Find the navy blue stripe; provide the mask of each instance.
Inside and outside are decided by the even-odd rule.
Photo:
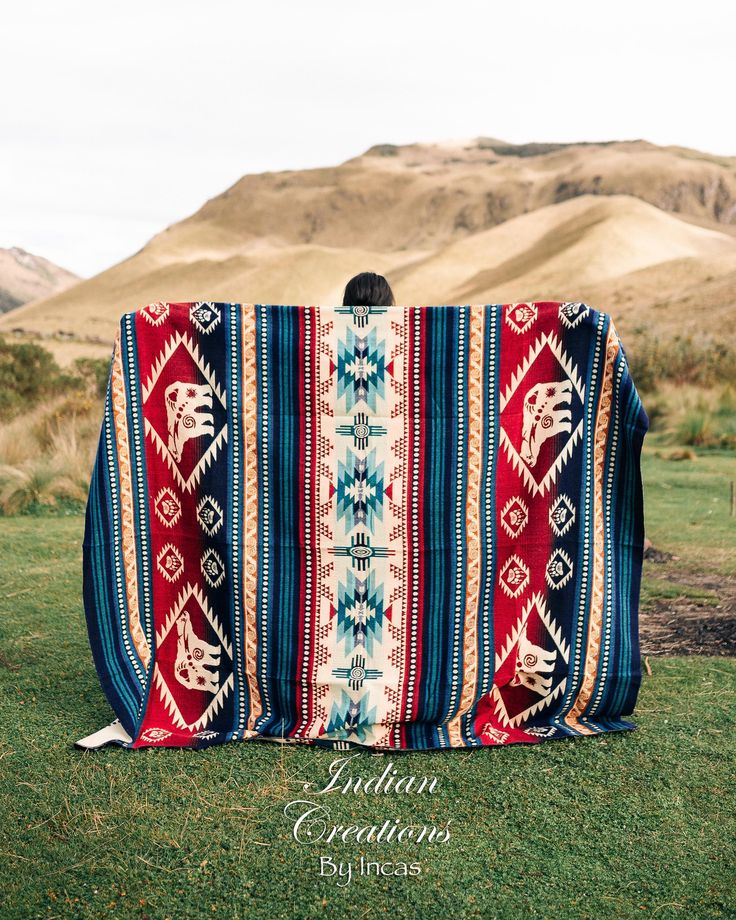
[[[93,507],[93,515],[95,519],[95,530],[99,541],[96,548],[100,564],[96,571],[98,586],[98,597],[105,597],[105,604],[109,614],[109,620],[103,620],[101,637],[103,641],[105,655],[112,664],[111,677],[120,696],[131,712],[135,712],[141,697],[141,689],[124,644],[121,616],[125,616],[127,622],[127,610],[122,613],[119,606],[113,574],[115,570],[114,560],[115,546],[105,541],[105,534],[109,535],[112,529],[110,519],[112,505],[110,479],[108,475],[101,475],[99,484],[101,488],[99,494],[104,496],[104,514],[99,500]]]
[[[644,435],[648,429],[648,420],[641,412],[641,403],[626,365],[620,387],[621,415],[621,439],[614,472],[617,489],[613,506],[613,515],[616,526],[613,536],[614,578],[620,591],[615,608],[620,618],[616,625],[616,633],[620,638],[606,688],[605,698],[610,701],[603,709],[613,715],[624,715],[632,712],[641,682],[641,663],[638,628],[638,610],[643,560],[644,514],[640,459]]]
[[[299,468],[301,424],[299,390],[303,357],[299,344],[299,307],[268,305],[266,309],[267,355],[260,355],[262,320],[259,310],[258,334],[259,344],[258,368],[266,373],[268,392],[268,411],[267,440],[259,448],[267,452],[269,500],[268,519],[269,539],[262,548],[268,573],[267,585],[260,565],[258,608],[265,617],[268,642],[265,672],[259,675],[271,702],[271,713],[264,712],[256,726],[265,735],[285,736],[297,725],[296,692],[299,619],[302,614],[300,592],[302,554],[300,531],[300,489]],[[263,430],[263,406],[259,399],[258,415],[259,437]],[[259,465],[262,474],[262,456]]]
[[[449,711],[454,650],[453,631],[459,632],[458,680],[461,686],[462,648],[462,621],[454,610],[458,586],[456,563],[458,553],[463,551],[456,538],[457,486],[458,467],[464,479],[466,456],[458,457],[457,442],[460,421],[458,415],[458,323],[460,310],[464,310],[466,325],[468,320],[466,307],[427,308],[424,314],[424,340],[421,345],[424,362],[424,375],[421,381],[426,414],[420,420],[424,434],[423,516],[422,520],[424,573],[422,615],[422,660],[416,695],[416,722],[408,727],[408,737],[411,743],[421,737],[424,743],[435,746],[437,734],[434,724],[445,718]],[[461,603],[464,608],[464,577],[461,581]],[[462,437],[467,436],[467,419],[463,419]],[[467,376],[467,347],[462,374]],[[429,736],[423,723],[433,723]],[[464,488],[459,500],[464,501]]]
[[[114,560],[115,547],[109,538],[110,531],[111,505],[109,500],[106,444],[107,425],[103,422],[85,510],[85,524],[82,548],[82,593],[89,640],[94,663],[102,689],[115,714],[130,735],[134,729],[141,689],[122,646],[116,590],[113,581],[115,569]]]

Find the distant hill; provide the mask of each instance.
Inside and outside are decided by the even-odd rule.
[[[80,280],[77,275],[56,265],[44,258],[30,253],[19,247],[0,248],[0,315],[26,303],[44,298],[67,289]]]
[[[714,329],[726,319],[736,320],[736,160],[679,147],[659,147],[643,140],[596,143],[512,145],[489,137],[434,144],[378,145],[336,167],[247,175],[185,219],[167,228],[126,260],[70,289],[44,296],[0,318],[0,332],[13,328],[46,337],[62,335],[68,352],[107,351],[121,313],[156,300],[222,300],[276,303],[340,303],[345,280],[362,269],[386,273],[400,303],[484,303],[548,299],[583,300],[614,315],[623,338],[645,327],[664,332]]]

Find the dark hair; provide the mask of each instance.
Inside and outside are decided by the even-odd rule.
[[[386,278],[373,272],[363,272],[350,279],[345,288],[343,302],[343,306],[395,306],[394,294]]]

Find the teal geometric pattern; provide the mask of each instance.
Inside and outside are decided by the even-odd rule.
[[[384,462],[376,464],[376,448],[366,457],[357,456],[348,447],[344,463],[338,460],[337,483],[337,498],[336,513],[338,519],[346,518],[346,532],[359,524],[366,526],[371,532],[375,531],[375,517],[382,521],[384,482]]]
[[[340,703],[333,703],[330,719],[325,731],[334,739],[341,740],[346,740],[352,735],[356,735],[362,743],[369,737],[367,730],[374,724],[376,716],[376,708],[368,709],[368,696],[364,695],[358,701],[353,701],[346,691],[342,690]]]
[[[376,585],[376,572],[372,569],[363,580],[348,569],[345,574],[347,581],[338,583],[338,596],[336,608],[336,624],[338,640],[346,642],[346,651],[362,647],[370,657],[374,652],[373,646],[374,640],[380,644],[386,611],[382,584]]]
[[[337,381],[337,397],[346,396],[347,411],[351,411],[361,400],[375,412],[377,396],[383,398],[385,390],[385,341],[377,342],[377,329],[373,329],[365,336],[357,336],[350,327],[346,331],[346,342],[338,342]]]

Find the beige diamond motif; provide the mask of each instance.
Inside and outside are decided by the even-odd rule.
[[[162,324],[169,314],[169,304],[162,302],[155,302],[145,306],[139,311],[147,321],[154,326],[158,326]]]
[[[168,581],[172,583],[178,579],[184,567],[184,560],[178,549],[172,543],[167,543],[160,551],[157,556],[157,566],[160,572]]]
[[[517,303],[508,305],[505,314],[505,320],[512,330],[518,334],[522,334],[528,330],[538,317],[538,310],[536,304],[532,303]]]
[[[527,586],[529,582],[529,568],[520,557],[514,554],[504,564],[499,574],[499,582],[502,588],[507,595],[512,598],[516,598]]]

